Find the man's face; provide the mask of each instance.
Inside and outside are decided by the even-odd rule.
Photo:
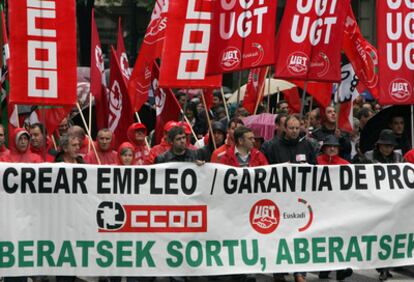
[[[336,123],[336,113],[334,108],[332,107],[327,107],[325,113],[326,117],[326,121],[329,123]]]
[[[331,157],[337,155],[338,155],[339,151],[339,147],[337,146],[325,145],[324,148],[323,152],[327,155]]]
[[[277,130],[278,136],[282,136],[285,131],[286,131],[285,126],[286,117],[282,117],[280,120],[280,124],[278,125]]]
[[[60,135],[62,135],[67,132],[67,131],[69,127],[67,118],[64,118],[61,122],[58,127],[58,132],[59,130]]]
[[[287,122],[285,135],[288,140],[293,140],[297,138],[298,138],[300,131],[300,121],[295,118],[294,118],[292,119],[291,119]]]
[[[34,127],[36,128],[31,128],[30,131],[31,139],[31,143],[34,148],[40,148],[44,146],[44,140],[43,133],[39,127]]]
[[[378,144],[378,149],[381,154],[386,157],[390,156],[393,153],[394,147],[393,145],[383,144]]]
[[[16,145],[16,149],[20,152],[25,152],[28,148],[29,143],[29,139],[27,135],[26,134],[22,134],[19,138]]]
[[[313,111],[312,110],[309,114],[309,122],[310,126],[311,126],[315,128],[319,127],[320,123],[320,121],[321,120],[317,119],[317,113]]]
[[[185,150],[187,145],[187,137],[185,133],[181,134],[179,134],[175,136],[173,141],[172,144],[173,150],[177,152],[181,152]]]
[[[5,135],[3,127],[0,127],[0,147],[4,145],[5,141]]]
[[[242,125],[238,123],[232,122],[230,125],[229,129],[228,127],[228,134],[231,139],[235,138],[234,137],[234,131],[237,127],[242,126]]]
[[[80,148],[80,140],[77,138],[71,138],[66,148],[63,148],[63,149],[65,153],[69,158],[74,159],[78,157],[79,156]]]
[[[213,102],[212,106],[214,107],[218,107],[218,106],[222,105],[222,103],[220,99],[216,96],[213,97]]]
[[[144,130],[140,129],[136,130],[135,131],[135,141],[138,142],[144,142],[146,135],[145,137],[145,133]]]
[[[112,134],[111,132],[99,132],[97,139],[99,147],[102,151],[107,151],[111,148]]]
[[[284,112],[288,113],[289,109],[289,107],[287,103],[283,103],[279,105],[279,110],[280,112]]]
[[[185,95],[181,95],[179,98],[178,102],[179,102],[182,108],[184,108],[185,103],[186,105],[187,99]]]
[[[394,117],[391,122],[391,128],[394,133],[394,134],[398,135],[402,135],[404,131],[404,118],[402,117]]]
[[[248,132],[243,134],[242,138],[239,139],[240,144],[239,145],[243,147],[247,150],[250,151],[254,146],[255,142],[254,133],[252,132]]]
[[[360,119],[360,126],[362,123],[362,126],[365,126],[370,118],[373,116],[373,113],[371,112],[370,111],[367,117],[362,115]]]

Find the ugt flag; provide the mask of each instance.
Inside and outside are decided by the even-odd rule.
[[[379,61],[379,86],[380,90],[379,103],[384,105],[393,104],[414,104],[413,89],[414,65],[413,53],[414,45],[413,41],[414,35],[412,27],[414,4],[409,1],[397,1],[383,0],[377,2],[377,26],[378,48],[378,54],[381,59]]]
[[[277,54],[276,63],[276,73],[274,77],[298,80],[329,82],[337,82],[341,80],[340,70],[341,64],[341,52],[345,19],[348,10],[349,0],[319,0],[321,1],[311,0],[306,1],[300,0],[288,0],[278,35],[276,50]]]

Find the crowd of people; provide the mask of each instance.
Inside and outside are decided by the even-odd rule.
[[[245,109],[239,108],[233,112],[231,117],[227,116],[223,98],[219,95],[214,95],[213,107],[206,113],[196,100],[188,101],[185,95],[178,94],[178,99],[189,122],[179,121],[170,121],[165,124],[163,137],[160,143],[151,147],[151,136],[143,123],[130,124],[127,134],[129,142],[124,142],[117,148],[113,147],[113,133],[108,129],[99,130],[95,141],[89,141],[84,129],[78,125],[67,126],[69,122],[66,118],[59,127],[60,137],[57,148],[50,140],[43,124],[39,123],[32,124],[27,128],[18,128],[13,132],[9,149],[5,147],[5,130],[0,125],[0,162],[23,162],[28,163],[51,162],[80,163],[110,165],[148,165],[171,162],[194,162],[202,166],[205,162],[219,163],[236,167],[253,167],[271,164],[290,163],[306,163],[316,165],[337,165],[367,163],[385,163],[414,162],[414,155],[407,132],[408,128],[403,116],[396,114],[390,117],[388,123],[380,133],[372,149],[362,153],[359,147],[361,132],[369,120],[380,110],[380,106],[358,99],[354,104],[353,132],[345,132],[338,129],[336,108],[330,105],[324,109],[317,107],[308,111],[303,117],[297,113],[291,113],[287,102],[282,100],[277,103],[274,124],[274,137],[266,142],[263,137],[256,134],[253,129],[245,126],[243,119],[249,114]],[[336,271],[336,280],[342,280],[353,274],[351,269]],[[379,269],[379,280],[385,280],[392,276],[390,269]],[[306,281],[306,273],[294,273],[295,281],[300,282]],[[274,281],[286,281],[283,274],[274,274]],[[243,281],[256,281],[253,276],[243,276]],[[331,272],[320,272],[320,278],[328,278]],[[172,277],[170,281],[184,281],[185,277]],[[211,119],[211,127],[207,121],[207,113]]]

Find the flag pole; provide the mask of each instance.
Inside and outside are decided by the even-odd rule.
[[[239,71],[238,84],[237,100],[237,107],[239,107],[240,102],[241,86],[242,75],[242,71]]]
[[[89,95],[89,127],[87,128],[93,128],[91,127],[92,119],[92,92],[90,92]],[[91,142],[88,142],[88,153],[90,152],[91,148]]]
[[[145,143],[148,149],[152,149],[151,148],[147,139],[147,135],[145,138]],[[135,116],[136,116],[138,122],[141,123],[142,123],[139,115],[138,112],[135,112]]]
[[[99,165],[101,165],[101,162],[98,154],[94,143],[91,136],[90,131],[90,130],[87,125],[86,121],[81,108],[79,104],[79,102],[77,102],[76,105],[81,117],[82,121],[83,122],[85,127],[86,127],[87,135],[92,146],[92,148],[97,159]]]
[[[228,121],[230,120],[230,117],[228,109],[227,102],[225,98],[223,86],[222,88],[221,86],[220,90],[224,106],[226,114]],[[208,115],[208,112],[207,113]]]
[[[271,90],[270,92],[271,84],[271,72],[272,71],[268,70],[268,84],[267,101],[267,107],[266,112],[269,113],[270,111],[270,98]]]
[[[302,98],[301,107],[300,118],[302,119],[304,115],[305,102],[306,96],[307,87],[308,81],[305,81],[304,83],[303,94]]]
[[[256,115],[258,108],[259,105],[263,97],[265,90],[265,82],[266,84],[265,80],[260,86],[259,92],[259,96],[256,102],[255,108],[253,114],[254,115]],[[266,78],[269,71],[269,67],[267,67],[266,70],[265,76]]]
[[[181,107],[180,110],[180,111],[183,116],[183,118],[185,121],[190,127],[191,132],[193,136],[194,137],[196,142],[198,141],[197,135],[196,135],[195,131],[194,131],[192,126],[190,122],[186,116],[185,115],[183,110],[182,109]],[[208,112],[207,115],[208,117]]]
[[[212,140],[214,148],[215,149],[217,149],[216,143],[214,137],[214,135],[211,122],[209,115],[207,113],[207,120],[209,128],[210,135],[210,139],[208,140]],[[207,107],[204,95],[204,92],[202,92],[202,96],[203,104],[206,110],[207,110]]]

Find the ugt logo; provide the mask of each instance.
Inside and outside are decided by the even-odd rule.
[[[121,204],[116,202],[103,202],[98,206],[97,215],[97,224],[100,229],[107,230],[115,230],[119,229],[124,225],[126,216],[125,211]]]

